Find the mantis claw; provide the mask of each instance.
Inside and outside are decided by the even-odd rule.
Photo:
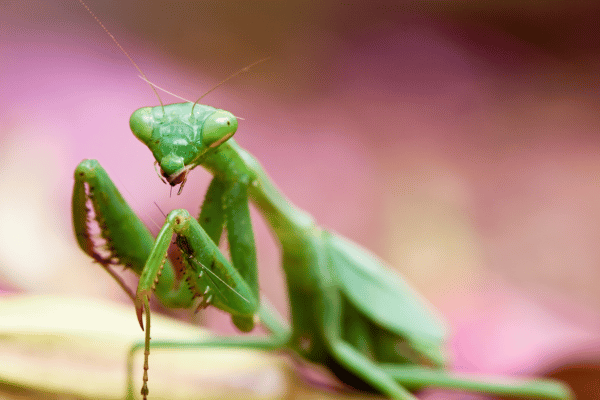
[[[142,330],[143,331],[144,331],[143,318],[143,305],[140,305],[136,304],[136,312],[138,320],[139,323]]]
[[[136,314],[142,331],[144,331],[144,327],[143,318],[144,307],[146,306],[146,312],[148,312],[149,302],[149,297],[147,293],[143,292],[141,293],[137,293],[134,303],[135,304]]]

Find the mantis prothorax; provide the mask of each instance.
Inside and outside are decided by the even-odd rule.
[[[445,324],[423,299],[400,277],[389,270],[381,260],[353,242],[316,225],[311,216],[295,207],[274,185],[255,158],[231,139],[239,125],[231,113],[204,105],[189,102],[137,109],[130,118],[130,129],[153,153],[161,175],[171,186],[184,185],[192,168],[203,165],[213,176],[197,220],[185,210],[171,211],[157,237],[153,238],[124,200],[102,167],[94,160],[85,160],[76,168],[73,198],[73,222],[79,246],[109,270],[112,264],[123,264],[140,277],[136,294],[132,295],[140,323],[144,327],[142,316],[146,313],[146,341],[131,350],[130,355],[144,347],[146,371],[150,348],[182,348],[227,347],[261,349],[267,351],[287,349],[314,363],[327,367],[345,383],[359,389],[377,392],[395,400],[415,400],[414,391],[428,386],[506,396],[563,400],[572,398],[570,389],[560,382],[540,379],[491,381],[454,374],[446,369],[448,361],[444,346],[447,331]],[[149,341],[150,319],[149,298],[153,293],[165,307],[217,307],[231,314],[233,322],[241,331],[250,331],[258,321],[271,332],[267,337],[224,337],[191,343]],[[267,302],[259,299],[255,243],[249,211],[249,201],[253,202],[270,226],[280,245],[290,304],[291,324],[285,323]],[[177,272],[165,257],[173,236],[182,256],[182,269]],[[225,227],[227,232],[231,262],[217,248]],[[98,224],[102,241],[95,239],[89,227]],[[147,377],[145,373],[142,391],[143,398],[148,396]],[[127,393],[132,396],[130,377]]]

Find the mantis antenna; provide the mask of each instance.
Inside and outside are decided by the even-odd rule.
[[[154,203],[155,205],[163,216],[165,219],[167,216],[160,207],[156,201],[154,201]]]
[[[166,93],[181,100],[188,102],[192,102],[191,101],[165,89],[148,80],[140,75],[138,75],[139,78],[145,81],[149,84],[153,86],[157,89]],[[158,170],[157,169],[157,173],[161,180],[165,183],[167,183],[162,176]],[[240,120],[244,120],[245,119],[236,115],[235,114],[236,119]],[[155,170],[156,168],[157,162],[155,162]]]
[[[163,88],[155,84],[144,77],[140,75],[138,75],[138,77],[157,89],[158,89],[174,97],[184,101],[187,102],[191,102],[191,101],[178,95]]]
[[[148,81],[145,74],[132,58],[116,39],[105,26],[101,21],[93,12],[83,0],[78,0],[80,4],[84,7],[108,35],[113,41],[120,50],[129,60],[141,75],[143,76],[144,80]],[[157,91],[154,86],[150,85],[151,88],[157,97],[158,99],[164,114],[164,105]]]
[[[223,84],[240,74],[247,71],[258,64],[264,62],[272,57],[269,56],[252,63],[235,72],[214,86],[198,98],[194,103],[192,107],[191,114],[193,117],[193,112],[195,107],[201,99],[219,87]]]

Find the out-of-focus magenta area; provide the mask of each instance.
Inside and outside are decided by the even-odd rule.
[[[571,3],[513,6],[500,2],[419,2],[403,6],[390,2],[327,3],[245,2],[117,2],[113,5],[89,1],[90,5],[153,82],[192,100],[238,69],[268,55],[271,59],[219,88],[202,101],[242,117],[235,139],[259,159],[284,194],[324,226],[348,237],[379,255],[418,288],[449,321],[453,331],[450,345],[458,371],[541,375],[567,366],[598,365],[600,358],[600,133],[598,61],[600,40],[597,29],[600,6]],[[211,176],[194,170],[181,196],[171,195],[155,174],[152,156],[129,132],[128,117],[138,107],[158,104],[153,92],[87,12],[76,1],[39,2],[27,1],[4,4],[0,41],[1,106],[0,137],[0,288],[37,293],[57,293],[128,300],[109,276],[78,251],[70,227],[70,199],[74,166],[84,158],[97,158],[155,233],[164,220],[154,201],[166,212],[176,207],[197,211]],[[255,212],[261,290],[286,314],[286,302],[277,249],[266,225]],[[234,332],[227,317],[208,309],[209,326],[224,332]],[[177,101],[161,93],[164,102]]]

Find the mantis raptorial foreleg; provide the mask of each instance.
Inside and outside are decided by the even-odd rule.
[[[77,167],[74,174],[75,181],[72,199],[72,217],[75,234],[79,246],[89,255],[106,269],[111,271],[111,276],[118,277],[111,269],[116,265],[122,265],[130,269],[137,275],[141,274],[154,244],[154,238],[140,219],[126,202],[106,172],[96,160],[84,160]],[[193,300],[193,294],[185,285],[177,285],[176,272],[167,259],[160,280],[156,287],[156,292],[163,303],[170,307],[189,307]],[[133,301],[135,297],[122,281],[118,280],[119,284],[126,289]]]
[[[222,211],[224,207],[223,201],[227,183],[215,176],[212,180],[207,190],[204,201],[201,207],[198,220],[208,235],[213,241],[215,243],[220,243],[221,238],[225,222],[225,215]]]
[[[258,305],[258,294],[254,245],[245,187],[214,180],[205,202],[201,216],[215,239],[220,236],[225,222],[228,228],[228,236],[235,245],[230,247],[233,264],[238,262],[239,268],[235,268],[223,255],[213,240],[200,224],[184,210],[176,210],[171,212],[155,240],[126,203],[102,167],[94,160],[84,160],[77,168],[75,174],[76,181],[73,196],[73,218],[76,235],[81,248],[109,270],[114,263],[124,265],[140,276],[137,291],[134,298],[140,326],[144,327],[142,316],[146,311],[145,372],[148,366],[150,319],[148,301],[154,291],[166,307],[191,307],[195,298],[202,298],[197,308],[213,305],[231,314],[234,322],[242,331],[252,330]],[[181,252],[183,268],[177,273],[165,257],[173,236]],[[145,373],[143,395],[147,395],[147,377]],[[96,238],[93,233],[92,225],[96,225]],[[182,284],[177,283],[176,275],[181,280]],[[127,287],[119,280],[120,285]]]
[[[182,259],[184,266],[182,273],[182,279],[186,284],[195,297],[202,297],[205,305],[211,304],[233,315],[244,317],[248,316],[252,317],[258,308],[258,300],[255,292],[244,278],[223,255],[216,245],[196,220],[185,210],[175,210],[168,214],[165,224],[158,235],[154,247],[151,252],[140,278],[136,295],[136,307],[140,321],[143,326],[141,319],[143,300],[151,295],[162,278],[161,276],[171,238],[176,234],[176,243],[182,253]]]

